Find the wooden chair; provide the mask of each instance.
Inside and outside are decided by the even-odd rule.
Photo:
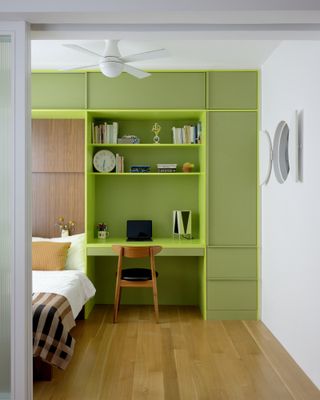
[[[162,250],[162,247],[158,246],[139,247],[114,245],[113,244],[112,249],[118,256],[118,264],[117,271],[115,292],[114,311],[113,322],[116,324],[120,305],[121,295],[121,289],[123,288],[132,287],[153,288],[153,293],[155,316],[156,322],[159,321],[158,298],[156,278],[157,278],[158,274],[155,269],[155,260],[154,256]],[[128,258],[150,258],[150,268],[127,268],[123,269],[123,257]]]

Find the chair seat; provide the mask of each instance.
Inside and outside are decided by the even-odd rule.
[[[144,268],[129,268],[125,269],[122,269],[122,278],[123,280],[134,281],[143,281],[152,280],[152,273],[150,269]],[[158,277],[158,272],[156,272],[156,276]]]

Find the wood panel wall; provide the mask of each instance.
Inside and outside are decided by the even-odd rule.
[[[84,232],[84,205],[85,201],[84,184],[84,152],[85,120],[48,120],[32,120],[32,127],[32,213],[32,224],[33,236],[50,237],[56,237],[60,235],[59,228],[54,225],[60,216],[64,217],[66,221],[73,220],[77,223],[75,233]]]

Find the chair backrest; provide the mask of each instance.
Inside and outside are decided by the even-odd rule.
[[[121,255],[121,252],[124,257],[129,258],[145,258],[149,257],[153,254],[154,255],[158,254],[162,249],[162,247],[160,246],[146,246],[142,247],[138,246],[128,246],[114,245],[113,244],[112,249],[116,254]]]

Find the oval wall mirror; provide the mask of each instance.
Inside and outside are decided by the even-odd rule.
[[[270,135],[268,131],[264,130],[265,131],[260,131],[259,146],[259,163],[260,181],[260,185],[266,185],[270,179],[272,168],[272,143]]]
[[[274,137],[273,146],[273,165],[276,178],[280,184],[285,182],[288,176],[290,170],[289,159],[289,126],[285,121],[281,121],[277,126]]]

